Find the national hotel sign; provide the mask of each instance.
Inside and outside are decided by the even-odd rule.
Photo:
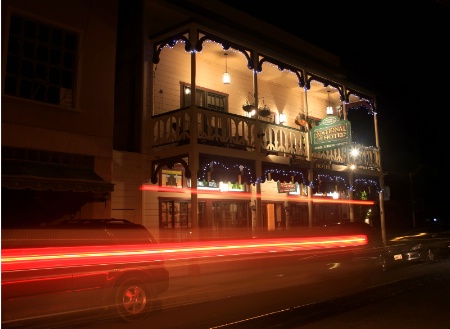
[[[311,139],[312,151],[321,151],[348,146],[351,144],[351,128],[349,120],[341,120],[336,116],[330,116],[325,118],[320,122],[318,126],[312,128],[310,133],[311,135]]]

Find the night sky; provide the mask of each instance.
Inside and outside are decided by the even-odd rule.
[[[411,211],[404,211],[414,203],[416,216],[425,219],[435,216],[450,217],[450,180],[448,155],[450,150],[446,141],[450,124],[449,114],[450,108],[450,85],[447,79],[450,66],[449,42],[450,38],[450,0],[421,0],[404,2],[378,1],[301,1],[293,5],[292,1],[277,1],[272,5],[264,5],[259,1],[226,0],[228,4],[279,27],[340,57],[343,70],[349,81],[372,91],[377,95],[378,122],[383,171],[387,173],[385,180],[391,191],[391,204],[398,203],[398,210],[403,216],[412,217]]]

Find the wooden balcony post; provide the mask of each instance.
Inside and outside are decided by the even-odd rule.
[[[197,183],[198,177],[197,177],[199,166],[199,155],[194,146],[189,153],[189,167],[191,171],[191,223],[193,235],[192,238],[197,241],[199,237],[198,226],[198,196]],[[191,129],[190,143],[197,143],[198,133],[198,118],[196,108],[196,53],[191,51],[191,104],[189,109],[190,113],[191,123],[190,131]],[[190,40],[193,45],[197,42],[197,31],[195,28],[191,28],[190,35]]]

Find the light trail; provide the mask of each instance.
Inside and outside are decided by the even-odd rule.
[[[176,260],[210,257],[234,256],[259,253],[260,254],[278,252],[294,251],[361,246],[367,244],[367,235],[342,235],[340,236],[331,236],[299,238],[257,239],[250,239],[223,241],[210,241],[161,244],[156,248],[145,248],[141,245],[86,246],[29,248],[3,249],[1,258],[2,272],[32,269],[53,268],[90,265],[135,263],[139,264],[152,262],[157,265],[167,259]]]
[[[375,204],[375,202],[370,200],[351,200],[333,199],[330,197],[308,197],[288,196],[288,200],[292,201],[301,202],[326,203],[343,204],[347,204],[364,205],[371,206]],[[148,185],[144,185],[139,188],[143,191],[162,192],[178,193],[190,195],[192,189],[183,189],[171,187],[167,187]],[[243,199],[250,199],[253,197],[257,197],[257,195],[246,192],[237,192],[227,191],[225,195]],[[217,190],[197,190],[196,194],[208,194],[208,197],[217,195],[224,196],[224,192]],[[275,199],[280,200],[285,200],[286,196],[277,196],[271,195],[271,200]]]

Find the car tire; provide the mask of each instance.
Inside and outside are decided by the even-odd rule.
[[[116,310],[119,316],[126,322],[132,322],[141,320],[149,314],[153,300],[154,295],[151,290],[143,280],[136,278],[130,278],[123,281],[117,288],[115,294],[115,300]]]

